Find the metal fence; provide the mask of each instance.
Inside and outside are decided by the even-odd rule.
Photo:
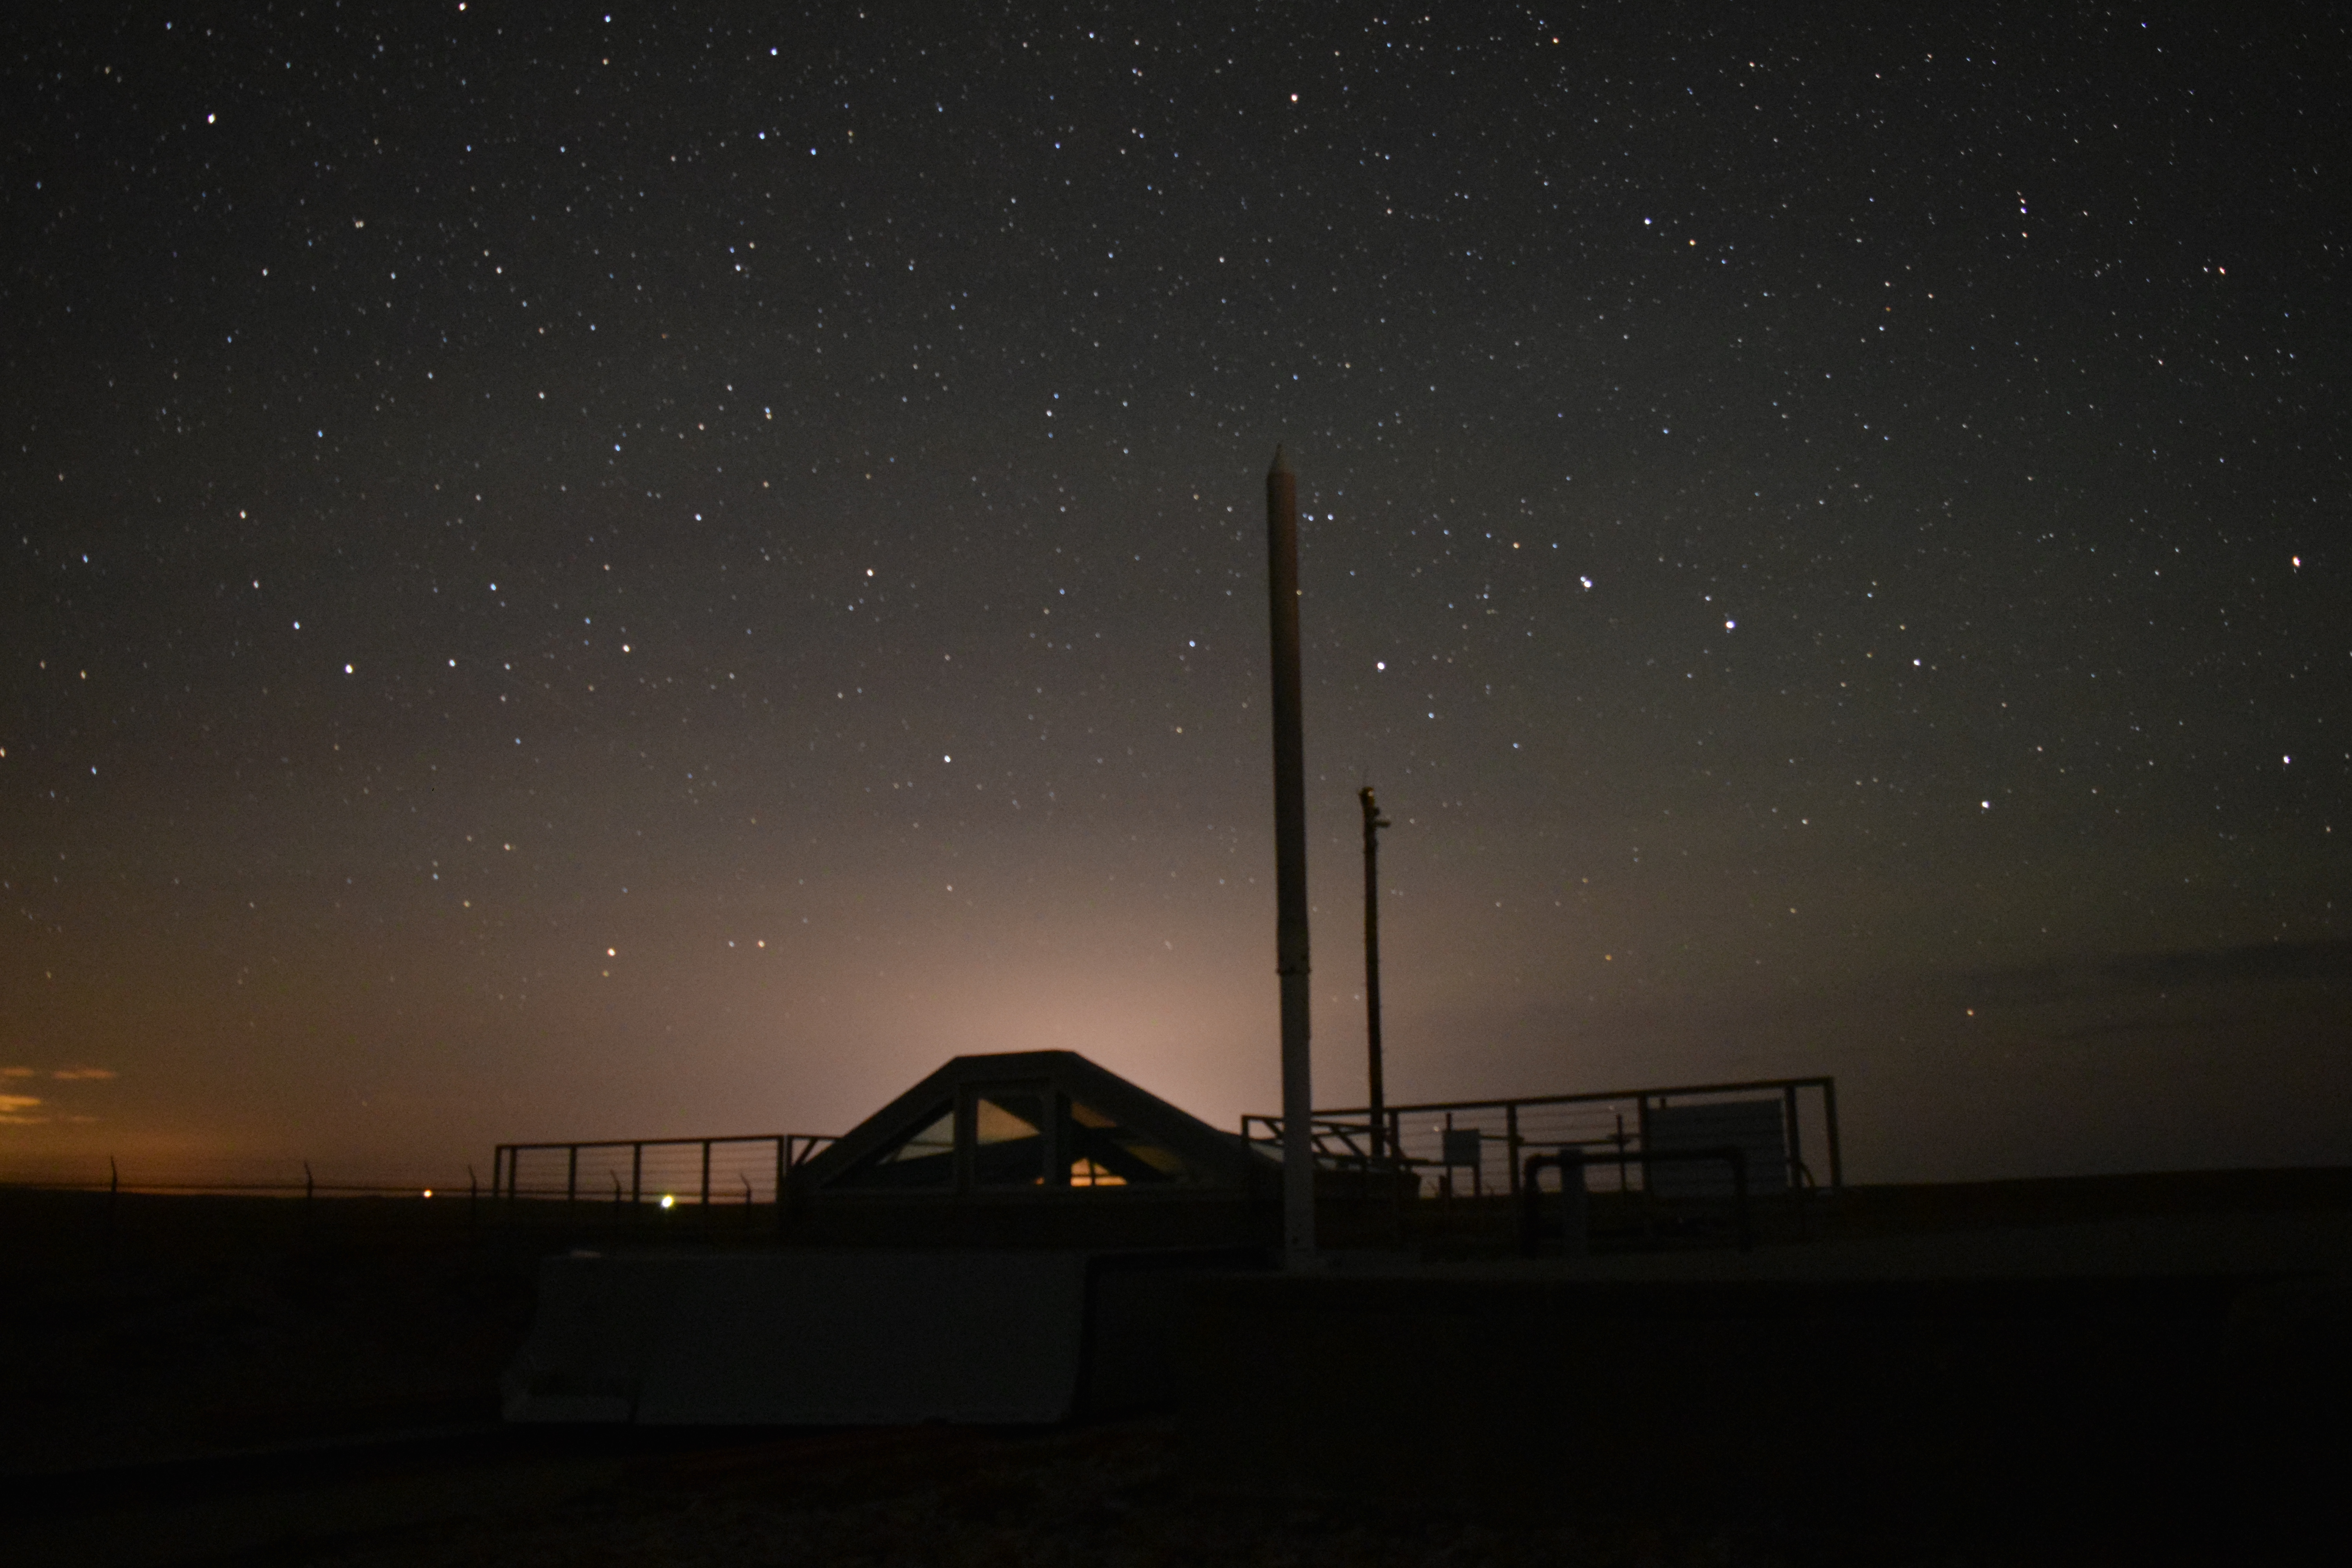
[[[1780,1138],[1768,1172],[1751,1156],[1748,1176],[1761,1190],[1843,1188],[1843,1168],[1833,1077],[1822,1076],[1495,1100],[1433,1102],[1386,1107],[1380,1165],[1419,1173],[1423,1195],[1518,1194],[1527,1153],[1575,1151],[1582,1154],[1588,1184],[1595,1191],[1653,1189],[1650,1155],[1666,1151],[1680,1113],[1701,1108],[1776,1103]],[[1312,1128],[1318,1162],[1336,1168],[1369,1168],[1375,1163],[1370,1108],[1316,1111]],[[1280,1150],[1282,1118],[1252,1114],[1243,1117],[1242,1135],[1250,1142]],[[1727,1142],[1717,1134],[1699,1140],[1710,1146]],[[1818,1177],[1811,1164],[1817,1154],[1826,1167]]]
[[[0,1186],[30,1190],[226,1196],[440,1198],[468,1198],[482,1194],[476,1169],[469,1163],[434,1172],[399,1172],[331,1163],[316,1170],[309,1161],[228,1159],[122,1163],[110,1157],[13,1163],[0,1167]]]
[[[786,1188],[790,1171],[835,1140],[829,1135],[782,1134],[499,1144],[495,1151],[491,1194],[509,1203],[527,1200],[588,1201],[662,1206],[773,1204]]]

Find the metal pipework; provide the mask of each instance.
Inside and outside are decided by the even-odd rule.
[[[1545,1167],[1558,1168],[1561,1177],[1562,1250],[1569,1257],[1582,1257],[1589,1248],[1588,1218],[1585,1175],[1586,1155],[1580,1148],[1571,1148],[1526,1156],[1519,1190],[1521,1254],[1535,1257],[1539,1247],[1541,1194],[1538,1175]]]
[[[1279,445],[1266,478],[1268,564],[1276,856],[1277,934],[1284,1130],[1284,1227],[1286,1264],[1293,1268],[1308,1267],[1315,1253],[1313,1111],[1310,1056],[1309,939],[1306,848],[1296,477]]]
[[[1538,1245],[1541,1196],[1537,1174],[1547,1166],[1561,1171],[1566,1226],[1572,1232],[1585,1200],[1583,1173],[1591,1156],[1580,1147],[1566,1146],[1553,1152],[1530,1154],[1525,1159],[1519,1198],[1521,1247],[1525,1256],[1534,1256]],[[1750,1209],[1747,1152],[1735,1145],[1636,1152],[1629,1157],[1621,1148],[1612,1156],[1621,1163],[1629,1158],[1643,1166],[1646,1196],[1651,1168],[1656,1163],[1676,1162],[1720,1162],[1727,1165],[1732,1174],[1739,1250],[1752,1251],[1755,1237]],[[1570,1233],[1563,1240],[1571,1257],[1585,1250],[1580,1239]]]

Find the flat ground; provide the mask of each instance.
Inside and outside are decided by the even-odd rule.
[[[1167,1568],[1202,1563],[1323,1568],[1460,1567],[1731,1568],[1735,1565],[2066,1564],[2212,1559],[2202,1544],[2153,1540],[2118,1522],[2076,1521],[2063,1531],[1996,1517],[1965,1532],[1871,1529],[1801,1518],[1709,1519],[1704,1498],[1674,1517],[1597,1517],[1541,1522],[1204,1495],[1185,1481],[1170,1425],[1133,1419],[1030,1433],[929,1428],[719,1437],[706,1433],[578,1440],[506,1433],[447,1436],[436,1442],[131,1479],[119,1489],[70,1491],[25,1513],[10,1533],[12,1561],[43,1564],[270,1564],[338,1568],[749,1568],[758,1565],[920,1565],[924,1568]]]
[[[490,1226],[457,1203],[125,1198],[0,1190],[0,1510],[9,1563],[423,1565],[873,1563],[941,1564],[1807,1564],[2144,1562],[2173,1558],[2278,1560],[2290,1545],[2264,1518],[2218,1493],[2197,1539],[2151,1538],[2123,1514],[2092,1506],[2060,1528],[2011,1515],[1997,1498],[1966,1523],[1723,1514],[1698,1488],[1671,1508],[1528,1520],[1209,1494],[1188,1478],[1173,1423],[1153,1416],[1026,1432],[937,1427],[847,1432],[517,1431],[496,1421],[496,1379],[530,1325],[535,1258],[575,1237]]]

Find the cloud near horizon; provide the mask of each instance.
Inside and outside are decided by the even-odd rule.
[[[110,1080],[118,1078],[119,1074],[115,1070],[100,1068],[70,1068],[55,1070],[50,1076],[55,1079],[65,1081],[89,1080]]]
[[[2141,991],[2352,980],[2352,941],[2332,940],[2282,942],[2139,953],[2061,963],[1967,972],[1957,977],[1961,988],[2011,1002],[2033,1002]]]

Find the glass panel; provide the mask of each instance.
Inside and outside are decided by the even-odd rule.
[[[1191,1173],[1181,1157],[1138,1131],[1119,1126],[1113,1118],[1082,1102],[1070,1102],[1065,1151],[1072,1159],[1067,1172],[1070,1185],[1087,1187],[1167,1184],[1185,1181]]]
[[[1081,1156],[1071,1163],[1068,1173],[1068,1184],[1074,1187],[1126,1186],[1126,1180],[1105,1166],[1086,1156]]]
[[[976,1184],[987,1186],[1043,1185],[1045,1175],[1044,1095],[1032,1091],[991,1091],[975,1099],[973,1173]]]
[[[943,1108],[915,1132],[838,1180],[835,1184],[843,1187],[888,1189],[950,1189],[954,1182],[954,1118],[952,1107]]]

